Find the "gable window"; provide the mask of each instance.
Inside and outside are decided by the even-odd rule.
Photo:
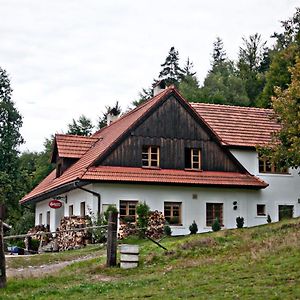
[[[259,160],[259,172],[262,173],[272,173],[283,174],[287,174],[288,172],[288,168],[279,168],[276,164],[272,163],[265,157],[260,157]]]
[[[70,205],[69,208],[69,217],[74,215],[73,212],[74,214],[73,209],[73,205]]]
[[[164,215],[167,222],[171,225],[180,225],[182,224],[181,217],[181,207],[182,203],[180,202],[164,202]]]
[[[85,217],[86,214],[85,209],[85,202],[81,202],[80,205],[80,215],[81,217]]]
[[[185,168],[190,169],[196,170],[200,170],[201,168],[201,150],[198,148],[185,148]]]
[[[264,204],[257,204],[257,216],[266,216],[266,205]]]
[[[213,222],[218,218],[220,225],[223,226],[223,204],[221,203],[206,203],[206,226],[212,226]]]
[[[142,149],[142,166],[145,167],[159,167],[159,147],[155,146],[143,146]]]
[[[120,203],[120,210],[119,208],[120,214],[120,220],[124,222],[135,222],[136,220],[136,208],[138,201],[125,201],[121,200]]]

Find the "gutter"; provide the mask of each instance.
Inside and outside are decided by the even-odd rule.
[[[74,185],[79,189],[89,193],[92,194],[92,195],[97,197],[98,201],[98,205],[97,212],[98,216],[100,215],[101,201],[101,195],[98,193],[94,191],[90,190],[86,188],[81,187],[83,186],[78,185],[78,182],[75,182]]]

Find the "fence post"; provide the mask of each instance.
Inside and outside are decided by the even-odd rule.
[[[116,266],[117,258],[117,219],[118,213],[116,212],[109,212],[108,225],[107,244],[107,267],[109,267]]]
[[[3,233],[3,222],[1,217],[0,222],[0,288],[2,288],[6,287],[6,272],[5,255],[4,250]]]

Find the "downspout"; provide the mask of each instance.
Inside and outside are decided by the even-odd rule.
[[[75,182],[75,186],[79,189],[92,194],[92,195],[97,197],[98,201],[98,205],[97,212],[98,216],[100,216],[101,200],[101,196],[100,194],[96,192],[82,187],[78,185],[78,182]]]

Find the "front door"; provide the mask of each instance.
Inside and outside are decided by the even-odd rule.
[[[293,218],[293,212],[294,206],[292,205],[279,205],[279,221],[283,219],[286,219]]]

